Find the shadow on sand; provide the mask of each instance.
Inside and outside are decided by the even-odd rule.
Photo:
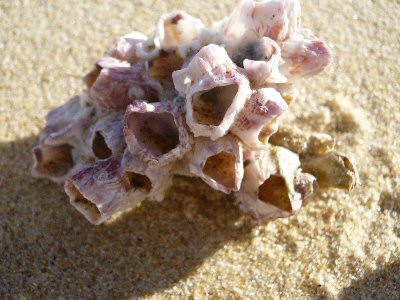
[[[144,202],[142,206],[122,216],[112,223],[98,226],[91,225],[77,212],[70,205],[62,187],[45,180],[34,179],[30,175],[31,158],[30,149],[37,143],[37,137],[32,137],[24,140],[0,144],[0,186],[1,190],[0,213],[0,234],[1,238],[0,257],[0,298],[21,297],[35,298],[39,297],[56,298],[65,296],[78,299],[84,298],[119,299],[143,296],[171,287],[181,280],[185,280],[204,260],[230,241],[240,241],[249,238],[252,226],[241,214],[228,196],[212,191],[199,180],[176,178],[175,187],[161,203]]]

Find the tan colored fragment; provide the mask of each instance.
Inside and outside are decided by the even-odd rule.
[[[359,180],[357,171],[353,163],[344,155],[334,152],[328,152],[321,156],[309,156],[302,160],[301,166],[302,170],[315,176],[320,187],[330,188],[329,187],[344,189],[350,191],[354,189]]]

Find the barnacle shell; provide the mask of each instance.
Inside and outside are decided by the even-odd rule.
[[[229,77],[233,77],[232,71],[236,73],[237,68],[228,55],[226,51],[223,47],[213,44],[209,44],[201,49],[191,60],[188,65],[180,70],[175,71],[172,75],[175,87],[182,95],[186,95],[191,87],[196,84],[202,79],[207,78]]]
[[[121,165],[124,172],[130,176],[133,180],[138,179],[146,182],[147,190],[148,192],[146,196],[149,200],[162,201],[164,198],[165,191],[171,186],[172,182],[172,171],[176,166],[172,163],[161,165],[150,165],[145,162],[137,155],[132,154],[128,149],[126,149],[123,156]]]
[[[215,141],[210,140],[206,138],[200,138],[196,139],[194,153],[189,166],[191,172],[202,179],[213,188],[226,193],[239,190],[243,176],[243,162],[242,145],[238,140],[231,136],[228,135]]]
[[[280,68],[281,73],[289,78],[292,77],[302,77],[315,75],[323,70],[331,63],[332,59],[331,51],[327,44],[314,36],[310,30],[301,28],[294,36],[282,43],[282,57],[285,62]]]
[[[54,109],[47,114],[46,121],[46,125],[40,136],[40,142],[47,145],[61,145],[68,144],[77,147],[81,147],[82,142],[81,137],[82,132],[88,127],[93,120],[95,113],[95,111],[93,107],[81,105],[81,100],[85,95],[76,96],[61,106]]]
[[[223,48],[212,44],[202,48],[185,69],[173,72],[173,77],[175,86],[179,92],[186,95],[186,122],[195,136],[206,136],[214,140],[225,135],[235,120],[236,116],[243,107],[246,101],[250,96],[251,92],[248,81],[237,69]]]
[[[314,175],[317,179],[319,186],[324,187],[345,189],[351,191],[358,184],[359,180],[357,171],[353,163],[344,155],[332,151],[324,154],[323,155],[309,156],[302,160],[301,165],[303,170]]]
[[[135,206],[145,199],[161,201],[172,183],[174,175],[199,177],[214,189],[227,193],[233,192],[241,209],[251,215],[258,223],[295,214],[317,188],[317,179],[320,186],[352,189],[358,181],[357,171],[348,158],[334,152],[335,140],[327,134],[308,134],[294,127],[283,126],[276,132],[282,117],[297,95],[293,87],[296,78],[313,75],[323,70],[331,62],[331,53],[328,46],[306,29],[299,29],[301,8],[298,0],[268,0],[262,1],[242,0],[235,8],[230,16],[206,28],[201,21],[182,11],[162,15],[151,38],[135,31],[119,38],[104,57],[95,62],[93,68],[83,79],[88,90],[48,114],[46,126],[40,136],[39,145],[33,149],[33,176],[49,178],[64,185],[72,205],[94,224],[100,224],[112,216]]]
[[[88,136],[86,143],[88,149],[86,149],[88,156],[93,156],[99,159],[104,159],[108,158],[113,155],[113,156],[122,154],[126,146],[124,138],[123,130],[123,126],[124,112],[116,111],[102,117],[89,129]]]
[[[273,83],[284,83],[287,81],[286,77],[281,75],[278,68],[281,63],[281,50],[277,43],[271,39],[264,37],[256,42],[248,44],[244,47],[249,47],[253,50],[247,48],[243,49],[243,57],[238,59],[242,59],[244,68],[249,79],[252,83],[254,85],[260,86],[266,82]],[[253,56],[247,54],[247,51],[255,51]]]
[[[112,215],[135,205],[145,199],[149,189],[147,181],[145,177],[134,176],[121,170],[120,157],[112,157],[105,160],[101,160],[94,163],[83,168],[71,176],[65,183],[65,190],[69,197],[71,204],[93,224],[97,225],[102,223]]]
[[[195,136],[206,136],[214,140],[221,137],[226,134],[232,125],[235,119],[249,97],[251,92],[249,88],[247,80],[243,76],[237,75],[234,77],[221,79],[217,81],[213,79],[207,79],[192,88],[187,96],[186,111],[186,120],[188,125]]]
[[[265,88],[253,92],[252,96],[246,103],[244,107],[237,117],[231,129],[231,132],[238,136],[248,147],[253,148],[265,146],[268,140],[269,136],[276,132],[279,118],[284,114],[288,107],[286,103],[278,92],[271,88]]]
[[[131,152],[150,164],[165,164],[183,157],[185,153],[189,151],[191,147],[190,142],[190,137],[183,123],[182,117],[179,111],[168,102],[150,103],[142,101],[138,101],[127,107],[124,124],[124,132],[125,138],[128,148]]]
[[[135,100],[140,99],[145,99],[149,101],[158,101],[161,97],[162,88],[160,84],[150,78],[145,63],[140,62],[130,66],[123,62],[119,63],[121,64],[111,66],[107,65],[102,68],[98,76],[89,90],[89,100],[99,106],[101,110],[106,111],[111,110],[124,109]]]
[[[271,147],[267,149],[259,151],[248,151],[245,156],[245,174],[241,189],[236,195],[240,208],[251,215],[254,219],[261,223],[265,220],[273,220],[277,218],[288,217],[296,213],[300,208],[302,204],[302,200],[313,193],[316,187],[314,177],[310,175],[302,175],[299,169],[300,161],[296,154],[286,149],[279,147]]]
[[[148,41],[147,37],[143,34],[136,31],[130,33],[119,38],[116,42],[114,48],[110,49],[107,53],[107,55],[114,57],[118,59],[127,61],[131,63],[138,62],[143,56],[138,55],[138,49],[142,49],[144,44]]]
[[[303,156],[306,155],[321,155],[334,150],[335,145],[335,141],[332,137],[327,134],[318,133],[308,134],[304,132],[297,128],[286,125],[284,125],[279,128],[278,132],[271,136],[269,142],[274,145],[284,147],[294,152]]]
[[[42,144],[32,149],[34,163],[31,170],[32,175],[39,178],[48,178],[53,181],[57,183],[63,183],[76,169],[80,168],[80,164],[76,165],[76,160],[74,150],[72,146],[67,144],[52,146]]]
[[[249,36],[260,37],[268,37],[277,41],[281,41],[290,37],[298,28],[300,21],[301,8],[298,0],[274,0],[259,2],[251,0],[243,0],[233,11],[224,29],[224,36],[226,40],[239,40],[244,37],[248,38]]]
[[[178,49],[181,47],[192,43],[199,38],[200,34],[204,27],[204,25],[200,19],[195,18],[183,11],[178,11],[166,14],[161,17],[158,23],[156,36],[155,43],[164,49],[168,50],[169,49],[178,47]]]

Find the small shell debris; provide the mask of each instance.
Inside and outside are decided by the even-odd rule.
[[[301,7],[298,0],[271,0],[261,1],[245,0],[238,3],[229,17],[208,28],[199,20],[182,11],[162,15],[151,38],[135,30],[119,38],[83,79],[87,89],[64,104],[48,113],[46,125],[33,152],[32,175],[64,184],[70,203],[93,224],[101,224],[112,216],[135,206],[143,200],[162,201],[174,175],[199,177],[215,190],[235,195],[238,206],[259,224],[295,214],[318,187],[353,190],[358,181],[356,167],[346,156],[335,152],[335,140],[328,135],[320,133],[308,135],[295,128],[285,127],[279,129],[280,121],[296,97],[295,84],[297,78],[312,76],[322,71],[331,63],[332,57],[329,47],[309,30],[300,26]]]

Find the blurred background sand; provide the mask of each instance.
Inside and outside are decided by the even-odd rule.
[[[158,0],[80,1],[0,0],[0,298],[71,298],[123,299],[143,297],[153,298],[294,299],[328,298],[353,299],[400,299],[400,293],[400,85],[399,49],[400,5],[398,1],[302,0],[303,23],[331,45],[335,58],[334,64],[320,76],[299,83],[300,96],[285,121],[307,131],[323,131],[337,138],[339,150],[352,156],[359,169],[362,185],[349,196],[341,191],[320,192],[296,217],[274,222],[262,227],[253,227],[232,203],[232,199],[212,191],[199,181],[177,178],[175,187],[161,204],[147,203],[109,224],[96,227],[91,225],[70,206],[61,186],[30,177],[31,156],[30,150],[37,142],[37,136],[44,125],[46,113],[83,89],[80,79],[116,37],[132,30],[151,32],[159,15],[177,9],[183,9],[207,22],[225,16],[235,1],[164,1]]]

